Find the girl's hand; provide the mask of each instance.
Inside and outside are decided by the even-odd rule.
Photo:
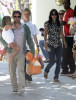
[[[9,25],[6,25],[5,27],[5,31],[8,31],[9,27]]]
[[[3,55],[1,53],[0,60],[1,62],[2,60]]]
[[[5,31],[8,31],[8,29],[15,29],[15,26],[7,25],[5,27]]]

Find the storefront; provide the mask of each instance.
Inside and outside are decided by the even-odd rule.
[[[48,20],[49,13],[51,9],[57,9],[58,11],[62,9],[64,9],[62,3],[63,0],[32,0],[32,18],[33,24],[34,22],[37,26],[39,30],[40,27],[44,27],[44,23],[47,19]],[[76,4],[76,2],[75,4],[76,0],[71,0],[71,6],[73,9]],[[59,1],[61,4],[62,5],[58,5]]]

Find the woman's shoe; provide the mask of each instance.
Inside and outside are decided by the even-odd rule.
[[[72,77],[72,78],[76,78],[76,69]]]
[[[48,73],[44,72],[44,78],[47,79],[48,77]]]
[[[54,82],[61,82],[57,79],[54,79]]]
[[[73,79],[76,78],[76,76],[72,76]]]

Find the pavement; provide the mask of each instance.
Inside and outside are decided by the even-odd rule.
[[[31,83],[27,82],[24,84],[26,85],[25,89],[25,93],[23,95],[13,94],[12,93],[12,89],[10,81],[9,73],[8,69],[8,65],[7,62],[0,62],[0,100],[76,100],[76,79],[73,79],[69,77],[65,76],[61,76],[59,77],[60,81],[60,83],[55,83],[53,79],[54,75],[54,72],[56,64],[54,64],[54,65],[51,69],[49,73],[48,79],[46,81],[43,76],[44,70],[45,69],[43,69],[41,74],[37,75],[34,75],[32,76],[33,80]],[[47,63],[45,63],[44,65],[46,68]]]

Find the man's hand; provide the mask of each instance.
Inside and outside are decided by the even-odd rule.
[[[64,21],[62,21],[62,25],[65,25],[67,23]]]
[[[39,44],[37,47],[38,52],[39,54],[40,49],[39,48]]]
[[[65,40],[64,43],[65,48],[67,48],[67,44]]]

